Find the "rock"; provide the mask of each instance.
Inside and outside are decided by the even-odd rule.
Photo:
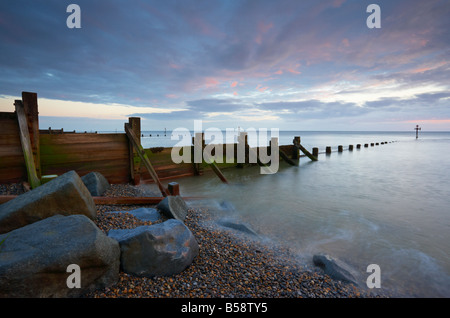
[[[222,211],[231,212],[236,212],[236,210],[234,206],[231,202],[227,201],[223,201],[220,203],[220,207]]]
[[[313,263],[324,271],[325,274],[336,280],[339,280],[346,283],[350,283],[356,285],[358,285],[355,272],[350,266],[339,260],[331,257],[328,255],[313,255]]]
[[[181,272],[191,264],[194,258],[198,255],[199,249],[197,241],[189,229],[181,221],[174,219],[170,219],[162,223],[148,226],[140,226],[133,229],[110,230],[108,236],[117,240],[119,243],[121,251],[121,267],[124,272],[135,275],[148,277],[173,275]]]
[[[118,243],[104,234],[90,219],[83,215],[66,216],[56,215],[12,231],[6,234],[0,235],[0,241],[5,240],[0,248],[0,297],[30,297],[35,298],[48,297],[78,297],[84,293],[110,286],[117,283],[119,277],[120,261],[120,249]],[[70,264],[77,264],[80,268],[81,288],[68,288],[67,281],[73,271],[67,271]]]
[[[38,187],[19,196],[12,200],[0,205],[0,234],[8,232],[21,227],[46,218],[58,214],[65,215],[82,214],[92,219],[96,219],[96,211],[95,204],[91,195],[79,176],[75,171],[70,171]]]
[[[217,223],[222,226],[236,230],[246,234],[249,234],[254,236],[258,236],[258,235],[255,231],[250,228],[250,226],[238,220],[228,217],[217,220]]]
[[[154,222],[161,221],[162,217],[160,213],[155,209],[151,208],[138,208],[138,209],[127,211],[115,211],[105,212],[108,213],[127,213],[131,214],[142,221],[147,221]]]
[[[155,207],[164,215],[168,218],[173,218],[184,222],[188,211],[188,207],[184,200],[183,200],[181,196],[167,196]]]
[[[107,179],[100,173],[98,172],[91,172],[81,177],[81,178],[83,182],[89,191],[92,196],[102,196],[111,186]]]

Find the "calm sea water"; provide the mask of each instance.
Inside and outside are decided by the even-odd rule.
[[[408,297],[450,297],[450,132],[420,132],[417,141],[413,132],[279,132],[280,144],[291,144],[294,136],[301,136],[303,146],[311,151],[311,147],[318,147],[322,153],[327,145],[336,150],[338,145],[352,145],[388,141],[387,144],[340,153],[334,152],[330,155],[320,154],[318,162],[311,162],[307,157],[301,157],[299,166],[290,166],[282,162],[279,171],[272,175],[261,175],[258,167],[225,170],[224,174],[230,182],[229,186],[221,183],[214,174],[180,179],[181,195],[186,196],[206,196],[230,202],[242,219],[263,235],[273,240],[288,244],[294,248],[301,259],[311,259],[314,254],[325,253],[345,261],[359,271],[363,278],[369,275],[366,271],[368,264],[379,264],[381,271],[381,288]],[[144,148],[155,146],[173,146],[176,142],[162,132],[160,137],[142,137]]]

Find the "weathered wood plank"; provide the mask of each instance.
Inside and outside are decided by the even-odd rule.
[[[20,136],[24,157],[25,162],[27,170],[28,180],[32,188],[36,188],[40,185],[40,181],[36,173],[36,169],[32,151],[26,115],[24,111],[23,105],[21,100],[16,100],[15,104],[17,116],[20,132]]]

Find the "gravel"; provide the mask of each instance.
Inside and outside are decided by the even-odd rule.
[[[164,277],[139,277],[120,272],[119,282],[113,286],[87,294],[83,297],[90,298],[134,298],[138,297],[161,298],[351,298],[380,297],[369,290],[357,288],[353,285],[334,280],[318,270],[312,270],[303,266],[298,257],[285,246],[265,242],[219,227],[214,221],[216,213],[205,208],[190,208],[185,221],[186,226],[191,230],[199,245],[200,252],[191,265],[180,274]],[[141,225],[150,225],[155,223],[141,221],[128,213],[106,213],[110,211],[123,211],[135,209],[143,206],[119,206],[97,206],[98,215],[97,224],[106,234],[110,229],[132,228]]]
[[[176,275],[149,278],[133,276],[120,271],[118,283],[107,288],[86,294],[81,298],[245,298],[347,298],[390,297],[376,294],[371,290],[360,288],[334,280],[320,271],[309,268],[286,246],[266,242],[219,227],[215,222],[215,212],[205,208],[190,208],[184,223],[192,232],[200,247],[199,254],[188,268]],[[112,229],[133,228],[142,225],[149,225],[164,221],[152,222],[141,221],[126,211],[144,207],[129,205],[97,205],[97,218],[94,223],[106,234]],[[137,187],[129,185],[113,185],[104,196],[157,196],[144,187]],[[10,185],[0,185],[0,194],[20,194],[25,191],[20,183]],[[107,213],[111,211],[122,211],[122,213]],[[143,206],[153,208],[156,206]]]

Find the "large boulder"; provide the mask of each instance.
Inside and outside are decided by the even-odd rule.
[[[0,248],[0,297],[30,297],[34,298],[49,297],[78,297],[85,293],[113,285],[118,282],[120,265],[120,250],[118,242],[108,237],[88,218],[82,215],[63,216],[56,215],[12,231],[6,234],[0,235],[0,241],[4,241]],[[81,288],[70,288],[67,282],[72,274],[69,265],[74,264],[79,265]]]
[[[156,207],[160,212],[168,218],[173,218],[184,222],[188,212],[188,207],[184,200],[183,200],[181,196],[177,195],[178,196],[168,196],[163,199]]]
[[[100,173],[95,171],[87,174],[82,177],[81,178],[83,182],[89,191],[92,196],[102,196],[111,186],[107,179]]]
[[[351,284],[358,285],[357,272],[347,264],[337,259],[327,255],[318,254],[313,256],[313,261],[314,265],[322,269],[327,275],[336,280]]]
[[[119,243],[121,251],[121,267],[124,272],[138,276],[152,277],[157,276],[167,276],[179,273],[188,267],[198,254],[199,250],[198,243],[190,230],[179,220],[171,219],[162,223],[148,226],[140,226],[133,229],[110,230],[108,236],[117,240]]]
[[[75,171],[70,171],[52,180],[1,205],[0,206],[0,233],[5,233],[21,227],[46,218],[58,214],[63,215],[82,214],[92,219],[96,218],[96,211],[95,204],[91,195],[79,176]]]

